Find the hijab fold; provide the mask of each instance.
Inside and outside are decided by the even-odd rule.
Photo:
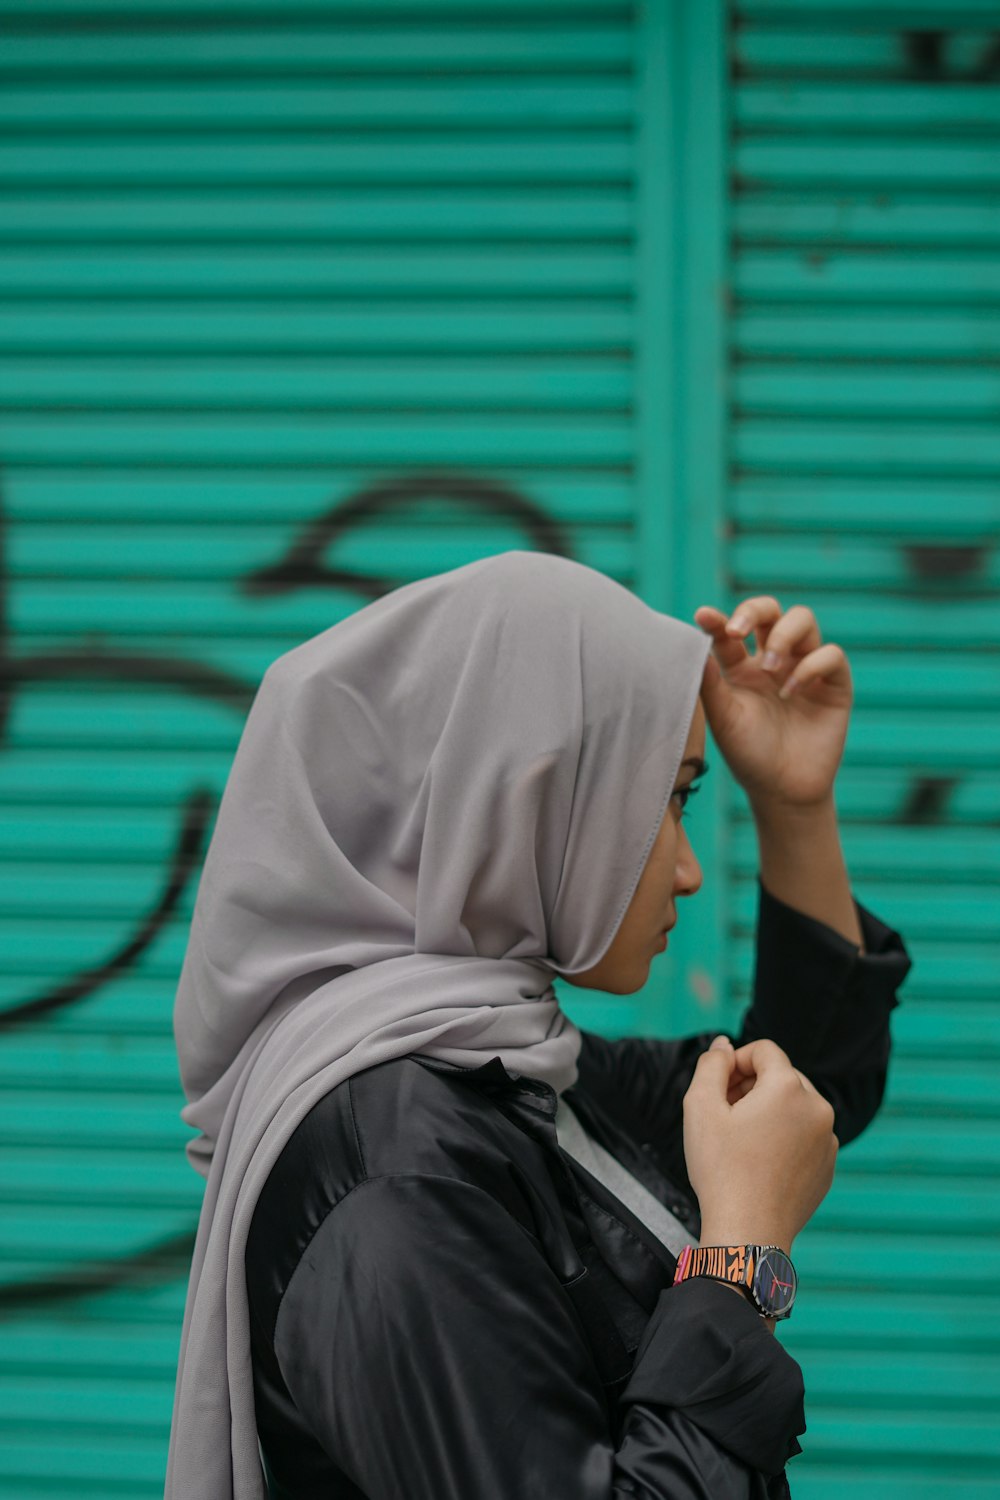
[[[186,1150],[206,1182],[186,1301],[167,1471],[166,1500],[267,1500],[256,1433],[244,1256],[251,1217],[268,1174],[297,1125],[327,1092],[362,1070],[414,1052],[473,1069],[497,1056],[509,1073],[547,1081],[559,1094],[576,1082],[581,1033],[560,1008],[551,979],[588,970],[606,953],[634,891],[669,803],[711,644],[701,630],[653,610],[596,569],[551,554],[511,551],[400,587],[278,659],[265,673],[243,728],[201,877],[173,1016],[187,1123],[199,1132]]]

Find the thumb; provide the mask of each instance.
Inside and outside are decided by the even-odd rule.
[[[699,1056],[688,1094],[701,1095],[718,1098],[726,1101],[729,1081],[732,1073],[734,1052],[731,1042],[723,1035],[719,1035]]]

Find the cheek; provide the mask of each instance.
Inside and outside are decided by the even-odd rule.
[[[641,910],[642,925],[647,929],[651,920],[655,924],[665,919],[674,887],[678,847],[676,826],[659,838],[650,858],[641,883],[641,899],[637,903]]]
[[[665,835],[658,868],[659,880],[659,893],[669,895],[672,891],[675,883],[678,858],[680,851],[680,840],[678,826],[671,820],[669,831]]]

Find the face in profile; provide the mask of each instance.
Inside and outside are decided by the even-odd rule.
[[[576,986],[620,994],[633,994],[647,982],[651,960],[662,950],[663,932],[677,921],[676,898],[694,894],[702,884],[702,872],[683,822],[683,810],[692,785],[703,772],[706,731],[705,713],[699,698],[671,797],[636,889],[609,948],[599,962],[587,971],[561,977]]]

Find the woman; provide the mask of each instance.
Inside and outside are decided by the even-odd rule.
[[[803,1430],[801,1371],[772,1334],[792,1295],[791,1243],[829,1188],[837,1149],[871,1120],[884,1092],[894,991],[910,965],[899,937],[851,899],[831,800],[852,698],[849,668],[840,647],[822,643],[812,612],[757,597],[731,618],[704,606],[694,627],[653,611],[603,574],[557,556],[512,551],[398,589],[280,659],[266,672],[237,751],[199,888],[174,1019],[194,1162],[208,1178],[185,1313],[167,1483],[171,1500],[334,1500],[462,1500],[735,1497],[787,1495],[784,1466]],[[680,815],[703,768],[706,723],[755,812],[762,872],[755,995],[738,1038],[609,1041],[575,1027],[557,1005],[551,978],[631,994],[702,876]]]

